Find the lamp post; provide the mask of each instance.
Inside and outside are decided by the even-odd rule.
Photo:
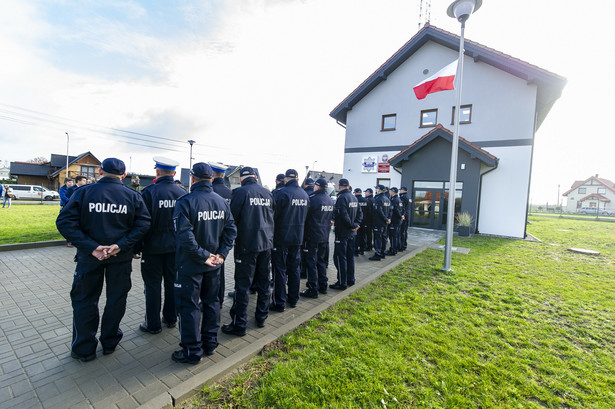
[[[452,142],[448,199],[445,254],[444,265],[441,270],[446,271],[451,271],[451,258],[454,223],[455,198],[459,136],[460,102],[461,98],[464,54],[464,41],[465,23],[473,12],[479,9],[482,4],[482,0],[455,0],[447,9],[448,16],[455,18],[461,23],[461,30],[458,63],[456,75],[456,85],[455,128]]]
[[[69,136],[68,132],[65,132],[65,133],[67,137],[67,145],[66,164],[66,178],[70,177],[69,176]]]
[[[193,144],[196,142],[193,140],[188,140],[188,142],[190,145],[190,149],[189,168],[190,172],[192,169],[192,162],[193,158],[192,154],[192,150]],[[189,186],[190,188],[192,183],[192,179],[190,176],[189,181]]]

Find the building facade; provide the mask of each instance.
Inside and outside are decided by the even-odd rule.
[[[379,184],[408,187],[415,208],[411,216],[411,225],[439,229],[446,229],[445,206],[448,184],[455,98],[455,91],[438,92],[418,101],[413,92],[413,87],[456,59],[458,55],[459,37],[430,25],[426,25],[333,110],[330,115],[346,128],[344,160],[344,175],[353,186],[364,188]],[[481,233],[511,237],[524,237],[529,193],[534,135],[565,86],[565,78],[466,39],[460,126],[460,147],[456,201],[456,209],[470,212],[474,220],[473,230]]]
[[[595,175],[583,180],[579,180],[574,182],[569,190],[563,193],[562,196],[567,198],[567,203],[564,211],[568,213],[579,213],[582,208],[595,208],[596,212],[601,211],[615,212],[615,183],[610,180],[598,177],[600,175]]]

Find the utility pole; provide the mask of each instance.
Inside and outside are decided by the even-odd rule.
[[[65,132],[65,133],[67,137],[67,144],[66,163],[66,176],[64,177],[68,178],[69,176],[69,136],[68,132]]]

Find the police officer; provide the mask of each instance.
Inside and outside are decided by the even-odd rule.
[[[303,279],[307,278],[307,268],[306,259],[308,251],[306,243],[305,234],[305,229],[304,231],[304,239],[302,244],[301,261],[301,272],[300,277]],[[307,193],[309,198],[314,192],[315,187],[314,185],[314,181],[312,178],[306,177],[303,184],[303,190]]]
[[[222,332],[243,337],[246,333],[247,317],[247,310],[249,299],[249,289],[253,286],[258,294],[255,315],[256,323],[259,328],[263,328],[268,315],[270,299],[270,290],[269,269],[273,244],[274,224],[274,201],[271,192],[258,184],[256,172],[250,167],[244,167],[240,172],[241,187],[235,188],[231,202],[231,210],[237,226],[237,236],[234,253],[235,267],[235,292],[233,300],[233,305],[230,311],[232,322],[222,326]]]
[[[173,180],[178,161],[159,156],[154,158],[156,175],[155,183],[145,188],[141,194],[152,219],[150,230],[144,238],[141,247],[142,256],[141,267],[141,272],[144,283],[146,311],[145,320],[139,327],[141,331],[156,334],[161,332],[162,328],[160,316],[162,300],[161,295],[161,283],[164,282],[164,303],[162,307],[162,322],[169,328],[175,327],[177,319],[175,308],[174,290],[176,241],[172,220],[174,207],[177,199],[186,194],[186,191],[176,185]]]
[[[366,199],[362,195],[362,191],[359,187],[354,189],[354,194],[358,202],[358,204],[362,214],[362,219],[360,228],[357,232],[355,239],[355,256],[363,255],[366,248],[366,237],[365,230],[366,232],[365,215],[366,211],[367,203]]]
[[[228,167],[219,162],[208,162],[213,172],[212,189],[213,187],[214,192],[221,196],[230,203],[232,194],[231,189],[226,186],[224,182],[224,178],[226,170]],[[224,263],[220,265],[220,285],[218,297],[219,297],[220,306],[222,306],[224,300],[225,284],[225,272]]]
[[[275,187],[272,192],[273,193],[274,193],[278,190],[279,190],[285,186],[285,181],[284,183],[285,178],[285,174],[281,173],[276,176],[275,185]]]
[[[366,205],[365,210],[363,216],[363,220],[361,229],[365,229],[364,233],[366,240],[366,245],[365,250],[370,252],[373,248],[373,214],[374,202],[373,191],[371,188],[367,188],[364,193],[365,195]]]
[[[298,172],[293,169],[288,169],[285,173],[285,186],[272,194],[275,200],[274,223],[274,247],[272,252],[274,275],[274,290],[273,303],[269,309],[279,312],[283,312],[287,301],[291,309],[295,307],[299,298],[300,282],[300,258],[301,246],[303,239],[304,227],[309,205],[309,198],[307,194],[298,184]]]
[[[360,226],[362,219],[362,215],[356,197],[351,193],[348,180],[343,177],[338,183],[339,187],[339,191],[334,209],[335,236],[334,257],[334,261],[338,271],[337,278],[337,282],[329,286],[331,289],[340,290],[344,290],[355,283],[354,254],[354,237]]]
[[[402,220],[400,231],[400,241],[401,251],[405,251],[407,248],[407,243],[408,225],[410,217],[410,199],[408,195],[407,187],[402,186],[399,190],[399,196],[404,208],[404,217]]]
[[[374,243],[375,254],[368,260],[377,261],[385,258],[386,243],[386,231],[391,221],[391,205],[390,200],[385,196],[386,187],[383,185],[376,185],[376,195],[374,199],[373,225]]]
[[[125,313],[127,294],[131,287],[130,275],[132,270],[133,248],[143,237],[150,227],[150,216],[140,194],[123,185],[121,179],[126,176],[124,162],[115,158],[107,158],[102,163],[98,173],[102,176],[98,183],[82,187],[75,191],[71,199],[59,214],[56,223],[59,232],[77,248],[77,263],[72,288],[70,293],[73,310],[73,334],[71,346],[71,356],[82,361],[90,361],[96,357],[96,349],[98,341],[96,337],[99,321],[98,303],[102,290],[104,281],[106,281],[106,304],[102,318],[100,341],[105,355],[113,353],[123,334],[119,327],[120,322]]]
[[[214,173],[208,164],[201,162],[195,164],[191,171],[191,192],[177,200],[173,216],[173,220],[176,232],[176,265],[178,269],[175,284],[176,309],[179,315],[180,324],[181,348],[172,354],[172,359],[177,362],[195,364],[200,362],[203,354],[212,355],[218,344],[217,335],[220,323],[218,292],[219,282],[219,268],[231,249],[237,233],[228,202],[213,191],[211,180]],[[198,301],[202,303],[203,315],[201,324],[201,310]]]
[[[392,256],[397,254],[401,247],[400,242],[400,230],[405,211],[398,194],[398,190],[395,186],[390,189],[390,199],[392,215],[391,216],[391,222],[388,227],[390,243],[390,249],[384,254]]]
[[[318,293],[326,294],[328,281],[326,272],[331,224],[333,217],[334,204],[327,191],[328,183],[325,179],[319,178],[315,183],[314,193],[310,197],[310,202],[305,225],[305,230],[304,234],[307,251],[306,261],[307,271],[307,290],[302,291],[300,295],[305,297],[314,298],[318,298]]]

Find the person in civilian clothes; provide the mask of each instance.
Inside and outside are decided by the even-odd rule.
[[[87,184],[87,177],[83,175],[79,175],[75,177],[75,181],[74,185],[67,189],[66,194],[67,198],[70,199],[70,198],[76,189]]]
[[[374,202],[373,191],[371,188],[367,188],[364,193],[365,195],[366,205],[365,210],[363,216],[363,220],[362,224],[361,229],[365,229],[366,245],[365,250],[370,252],[373,248],[373,214]]]
[[[225,185],[224,180],[225,172],[227,168],[224,164],[217,162],[208,162],[213,172],[213,178],[212,185],[214,192],[221,196],[230,203],[232,194],[232,190]],[[220,286],[218,295],[220,303],[221,307],[224,301],[225,285],[225,273],[224,262],[220,267]]]
[[[402,202],[404,210],[404,216],[402,220],[400,231],[400,241],[401,251],[405,251],[407,249],[407,245],[408,225],[410,217],[410,199],[408,195],[407,187],[402,186],[399,191],[399,197]]]
[[[299,298],[300,282],[300,262],[301,246],[303,239],[304,227],[309,205],[309,198],[307,194],[298,184],[298,174],[296,170],[290,169],[285,172],[285,186],[273,194],[275,202],[274,221],[274,246],[272,252],[274,275],[274,290],[273,303],[270,307],[271,311],[284,312],[286,301],[291,308],[295,307]]]
[[[338,271],[337,278],[337,282],[329,286],[332,290],[345,290],[347,287],[355,284],[354,251],[354,241],[356,232],[360,227],[362,216],[356,197],[351,193],[348,180],[343,178],[339,182],[339,191],[334,209],[335,238],[334,255],[334,261]]]
[[[391,187],[390,192],[391,212],[392,210],[391,222],[388,227],[390,243],[390,249],[384,254],[392,256],[397,254],[401,247],[400,240],[400,234],[401,224],[404,218],[404,209],[403,204],[399,197],[397,187]]]
[[[56,221],[56,225],[60,233],[77,248],[77,263],[70,295],[73,309],[73,334],[71,346],[71,356],[82,361],[89,361],[96,358],[96,350],[98,342],[96,335],[99,323],[99,315],[98,304],[104,282],[106,282],[106,301],[100,329],[100,341],[105,356],[114,352],[123,335],[119,327],[126,308],[127,294],[131,287],[130,275],[132,270],[133,248],[144,236],[150,228],[150,216],[141,195],[123,185],[121,180],[126,176],[124,162],[115,158],[107,158],[102,163],[98,173],[102,176],[98,183],[82,187],[75,191],[71,199],[61,211]]]
[[[67,192],[69,188],[71,188],[74,184],[74,179],[68,177],[64,179],[64,185],[60,188],[58,192],[60,197],[60,206],[61,208],[65,206],[68,202],[69,201],[69,197],[67,196]]]
[[[159,156],[154,158],[156,175],[155,183],[145,188],[142,192],[143,199],[152,219],[150,230],[144,238],[140,249],[142,254],[141,273],[144,283],[145,303],[146,309],[144,322],[139,327],[141,331],[153,334],[161,333],[163,322],[169,328],[175,327],[177,319],[174,292],[176,239],[172,219],[175,204],[177,199],[186,194],[185,190],[177,186],[173,180],[178,161]],[[162,304],[161,286],[164,282],[164,304]],[[162,321],[160,315],[162,305]]]
[[[307,289],[300,293],[301,296],[311,298],[318,298],[319,292],[326,295],[328,281],[326,273],[330,231],[333,218],[333,214],[334,204],[327,191],[328,183],[324,178],[319,178],[315,183],[314,193],[310,197],[310,202],[305,225],[305,230],[304,235],[308,252],[306,257],[307,273]]]
[[[176,234],[176,264],[177,270],[175,284],[176,309],[179,315],[181,348],[172,354],[172,360],[181,363],[195,364],[201,361],[203,354],[212,356],[218,344],[217,337],[220,321],[218,293],[219,281],[219,268],[232,248],[237,232],[228,202],[213,191],[211,180],[214,173],[208,164],[200,162],[193,165],[191,172],[191,192],[183,196],[176,201],[173,218]],[[202,315],[199,303],[202,303]]]
[[[391,221],[391,202],[385,194],[387,188],[383,185],[376,185],[376,195],[374,199],[373,223],[374,241],[374,246],[375,254],[368,259],[374,261],[379,261],[385,258],[386,244],[386,231]]]
[[[230,313],[232,322],[222,326],[222,332],[242,337],[246,334],[247,316],[247,311],[249,299],[249,288],[254,287],[258,293],[255,315],[257,327],[262,328],[268,316],[270,297],[270,270],[271,250],[273,246],[274,222],[274,200],[270,191],[257,183],[256,172],[250,167],[244,167],[240,172],[241,187],[235,188],[231,202],[231,210],[237,226],[237,235],[234,252],[235,268],[235,293]]]
[[[367,203],[366,199],[362,195],[362,190],[359,188],[355,188],[353,193],[357,199],[359,207],[361,211],[362,215],[362,220],[361,225],[355,237],[355,256],[363,255],[366,248],[366,236],[365,231],[367,230],[363,227],[365,222],[365,214]]]

